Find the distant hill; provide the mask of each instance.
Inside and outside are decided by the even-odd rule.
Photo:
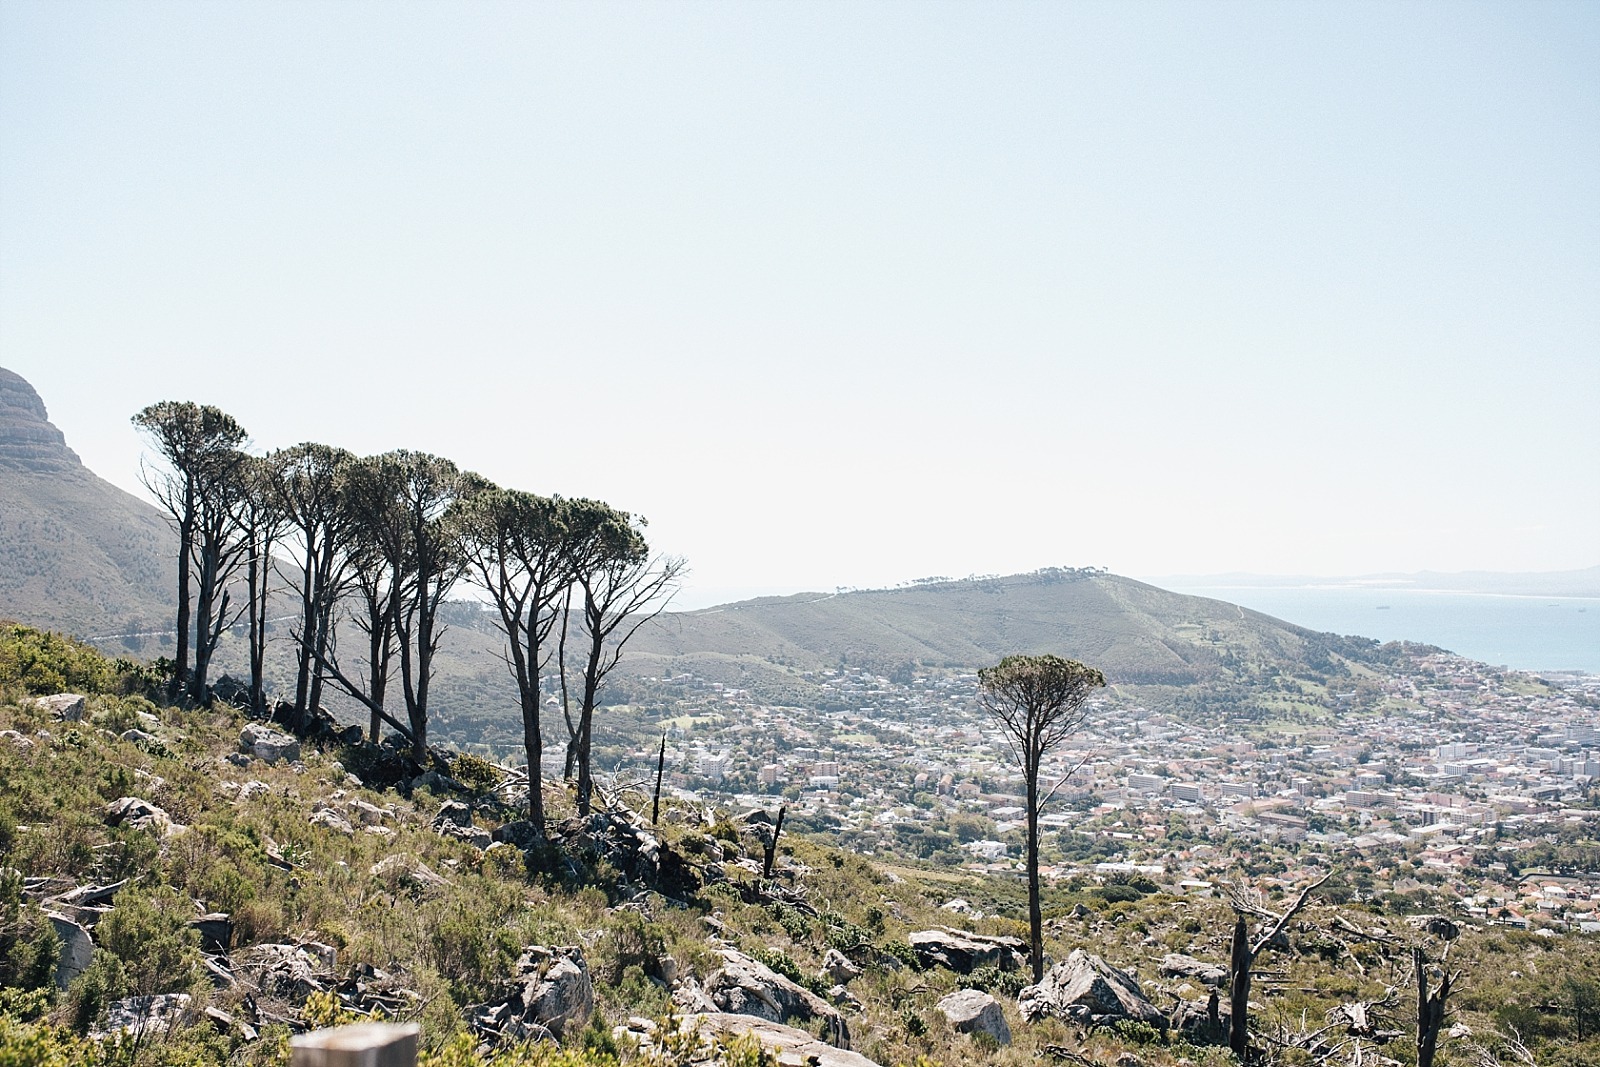
[[[974,668],[989,665],[1010,653],[1056,653],[1096,665],[1114,682],[1180,686],[1275,668],[1292,674],[1327,661],[1329,653],[1360,658],[1370,643],[1317,633],[1226,602],[1169,592],[1128,578],[1101,572],[1050,570],[1026,575],[924,584],[899,589],[763,598],[692,612],[667,614],[636,639],[632,655],[662,663],[711,665],[729,658],[754,659],[802,670],[848,662],[891,670],[899,666]]]
[[[49,419],[44,403],[32,386],[16,373],[0,367],[0,562],[0,615],[80,635],[97,635],[155,630],[171,625],[176,537],[157,509],[100,479],[84,466]]]

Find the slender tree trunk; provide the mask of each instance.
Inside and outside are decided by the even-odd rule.
[[[1034,984],[1041,982],[1044,975],[1042,929],[1042,909],[1039,874],[1039,840],[1038,827],[1039,811],[1038,782],[1039,765],[1037,759],[1026,776],[1026,862],[1029,898],[1030,958]]]
[[[1245,1061],[1249,1046],[1248,1031],[1248,1007],[1253,959],[1249,944],[1248,925],[1242,915],[1237,918],[1234,930],[1230,966],[1230,1047],[1241,1063]]]
[[[190,554],[192,550],[194,531],[194,490],[192,480],[186,482],[184,493],[184,515],[179,524],[178,593],[173,688],[174,695],[187,693],[190,662],[191,594]]]
[[[258,718],[264,715],[264,633],[265,595],[262,564],[263,546],[254,529],[249,533],[249,541],[247,570],[250,660],[250,695],[252,716]]]
[[[658,764],[653,797],[652,814],[652,826],[659,825],[660,804],[664,770],[666,735],[663,731],[658,754]]]
[[[314,536],[308,530],[301,589],[301,622],[299,632],[299,641],[295,705],[297,716],[303,716],[308,706],[314,644],[311,644],[316,626],[315,587],[315,568],[316,550]]]
[[[1452,976],[1446,971],[1437,990],[1430,993],[1426,956],[1421,946],[1412,949],[1418,996],[1418,1067],[1433,1067],[1438,1041],[1443,1028],[1448,997],[1451,990]]]

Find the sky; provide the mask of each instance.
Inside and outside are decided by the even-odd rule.
[[[5,3],[0,4],[0,364],[32,381],[71,444],[98,475],[137,493],[141,444],[128,418],[162,398],[214,403],[240,419],[260,451],[313,439],[367,454],[401,447],[436,452],[511,488],[600,498],[648,518],[653,547],[689,560],[681,607],[758,594],[1094,564],[1126,575],[1572,569],[1600,564],[1600,8],[1593,3],[360,3]]]

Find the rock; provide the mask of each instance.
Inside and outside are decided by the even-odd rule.
[[[351,800],[349,806],[353,816],[365,826],[375,826],[380,825],[389,813],[382,808],[363,800],[357,798]]]
[[[323,991],[325,987],[319,976],[320,962],[315,956],[294,945],[284,944],[262,944],[241,951],[236,959],[238,970],[248,976],[261,994],[299,1003],[313,993]]]
[[[969,902],[962,898],[954,898],[940,905],[940,909],[957,914],[970,914],[973,910]]]
[[[33,747],[36,742],[15,730],[9,729],[0,732],[0,737],[19,749],[28,749]]]
[[[218,912],[205,914],[189,922],[188,926],[199,933],[201,948],[203,952],[226,956],[232,949],[234,927],[230,914]]]
[[[349,821],[332,809],[322,809],[312,813],[308,820],[309,824],[322,826],[335,832],[348,836],[354,835],[354,829]]]
[[[656,960],[651,970],[652,975],[669,987],[676,982],[680,973],[680,966],[677,960],[671,955],[663,955]]]
[[[516,820],[502,824],[493,831],[492,838],[497,843],[508,843],[524,851],[544,842],[544,836],[532,821],[524,820]]]
[[[576,1032],[588,1022],[594,1007],[593,987],[581,949],[573,946],[556,948],[529,946],[521,953],[502,1000],[468,1007],[467,1012],[470,1023],[481,1035],[503,1042],[558,1037],[568,1030]]]
[[[251,755],[241,752],[234,752],[225,757],[226,761],[231,764],[238,767],[248,767],[252,759]]]
[[[228,1034],[236,1030],[244,1041],[253,1041],[257,1039],[259,1033],[250,1024],[237,1020],[229,1013],[214,1006],[209,1006],[202,1013],[205,1019],[209,1022],[222,1034]]]
[[[1159,973],[1164,977],[1178,977],[1194,979],[1207,986],[1220,987],[1227,981],[1228,973],[1225,968],[1203,962],[1187,955],[1172,953],[1163,957],[1159,964]]]
[[[412,779],[409,784],[411,790],[427,789],[434,792],[447,791],[459,793],[470,793],[469,788],[461,782],[450,776],[437,771],[430,770]]]
[[[1070,917],[1080,919],[1089,918],[1094,914],[1092,910],[1082,903],[1078,903],[1073,907],[1069,913]]]
[[[805,1021],[822,1020],[828,1027],[828,1042],[840,1048],[849,1048],[848,1028],[838,1011],[819,997],[756,960],[733,949],[722,949],[723,965],[706,978],[705,993],[722,1012],[739,1015],[751,1015],[779,1023],[795,1018]]]
[[[456,838],[465,842],[480,850],[487,850],[494,842],[491,833],[483,828],[473,827],[459,827],[447,824],[437,831],[440,836]]]
[[[1441,915],[1421,915],[1409,917],[1407,921],[1409,925],[1416,929],[1424,931],[1447,942],[1455,940],[1460,935],[1460,928],[1453,920]]]
[[[267,783],[257,780],[251,780],[241,785],[238,791],[237,798],[242,801],[247,801],[269,793],[271,788]]]
[[[240,735],[240,746],[242,750],[270,764],[283,760],[296,761],[300,759],[300,742],[293,736],[279,732],[259,723],[251,723],[244,727]]]
[[[1065,961],[1054,966],[1041,983],[1023,988],[1018,998],[1018,1008],[1024,1020],[1031,1022],[1050,1016],[1093,1025],[1110,1025],[1124,1018],[1144,1022],[1165,1032],[1168,1025],[1167,1017],[1144,997],[1136,980],[1126,973],[1111,966],[1097,956],[1076,948]]]
[[[51,713],[57,718],[64,721],[82,721],[85,715],[86,705],[86,697],[81,694],[65,693],[34,698],[34,705]]]
[[[57,938],[61,943],[54,976],[55,983],[58,988],[64,989],[91,964],[94,951],[94,944],[88,931],[70,918],[57,912],[46,912]]]
[[[985,966],[994,966],[1002,970],[1018,969],[1024,962],[1023,951],[1025,944],[1020,938],[983,935],[945,928],[910,933],[907,939],[923,967],[943,967],[961,974],[970,974],[974,969]]]
[[[698,1035],[706,1052],[703,1056],[692,1057],[696,1062],[719,1063],[710,1053],[717,1040],[749,1035],[764,1048],[775,1052],[778,1063],[787,1067],[877,1067],[876,1063],[864,1056],[840,1047],[825,1044],[806,1031],[754,1016],[713,1012],[699,1012],[685,1016],[678,1025],[680,1033]],[[624,1033],[640,1040],[641,1052],[650,1052],[661,1039],[653,1024],[635,1024],[631,1022]]]
[[[822,964],[822,976],[832,983],[846,985],[861,974],[861,969],[837,949],[830,948],[825,955]]]
[[[142,746],[147,746],[159,743],[159,738],[141,729],[130,729],[120,734],[120,740]]]
[[[140,798],[127,796],[112,802],[106,806],[103,813],[105,822],[113,826],[127,826],[134,829],[147,830],[166,836],[180,828],[163,809]]]
[[[459,801],[447,800],[442,804],[433,818],[431,825],[437,832],[448,826],[465,828],[473,826],[473,818],[471,806]]]
[[[389,856],[375,864],[369,870],[370,874],[379,878],[397,889],[413,889],[426,891],[447,886],[449,882],[410,853],[401,853]]]
[[[851,1011],[859,1012],[863,1009],[860,1001],[842,984],[837,984],[830,987],[827,995],[830,1002],[840,1008]]]
[[[999,1003],[990,993],[976,989],[964,989],[940,999],[936,1007],[959,1032],[969,1034],[981,1033],[989,1035],[1001,1045],[1010,1044],[1011,1033]]]
[[[100,1040],[120,1034],[128,1034],[138,1039],[167,1033],[186,1024],[191,1004],[191,996],[183,993],[171,993],[151,996],[138,996],[121,999],[108,1006],[104,1026],[90,1030],[90,1036]]]

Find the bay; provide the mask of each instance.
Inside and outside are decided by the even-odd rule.
[[[1490,664],[1532,671],[1581,671],[1600,674],[1600,598],[1516,596],[1353,584],[1270,587],[1189,583],[1165,585],[1174,591],[1235,603],[1314,630],[1371,637],[1381,641],[1406,640],[1430,644]]]

